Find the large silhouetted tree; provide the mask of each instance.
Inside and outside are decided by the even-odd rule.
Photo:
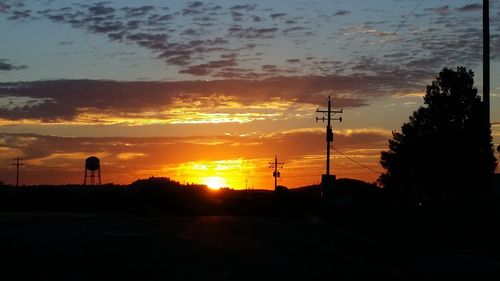
[[[379,180],[386,189],[396,190],[430,196],[439,196],[454,193],[483,191],[489,186],[487,182],[497,165],[493,147],[490,126],[484,122],[483,104],[474,86],[473,71],[468,71],[463,67],[459,67],[455,70],[444,68],[432,84],[427,86],[424,102],[425,106],[421,107],[410,116],[408,122],[403,124],[400,132],[393,132],[393,137],[389,142],[389,150],[381,152],[380,164],[388,171],[380,176]]]

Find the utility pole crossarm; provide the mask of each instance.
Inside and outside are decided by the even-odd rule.
[[[329,112],[334,113],[343,113],[343,109],[340,109],[336,110],[332,110]],[[321,110],[317,109],[316,112],[319,113],[328,113],[328,110]]]

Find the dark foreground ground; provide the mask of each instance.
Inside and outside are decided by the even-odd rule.
[[[412,238],[389,236],[401,234],[388,232],[382,237],[372,235],[370,231],[364,231],[310,215],[301,215],[284,217],[240,216],[159,216],[50,212],[0,212],[0,246],[2,258],[0,265],[0,280],[341,280],[426,280],[438,278],[465,278],[473,280],[500,280],[500,256],[497,246],[479,243],[461,245],[460,241],[455,241],[453,247],[435,247],[424,242],[414,243]]]

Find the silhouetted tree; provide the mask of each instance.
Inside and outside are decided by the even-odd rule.
[[[380,163],[388,171],[380,176],[379,180],[385,188],[429,196],[438,196],[459,192],[468,192],[485,190],[489,186],[488,181],[497,164],[493,147],[490,126],[485,123],[483,105],[474,85],[473,72],[463,67],[457,67],[456,71],[445,68],[441,71],[432,85],[428,85],[424,99],[425,106],[421,107],[409,117],[409,122],[403,124],[400,132],[393,132],[393,137],[389,142],[389,150],[381,153]]]

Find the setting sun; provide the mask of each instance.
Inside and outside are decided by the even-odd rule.
[[[213,189],[219,189],[222,187],[226,187],[227,185],[227,184],[224,178],[219,177],[215,176],[216,177],[209,177],[205,178],[203,182],[210,188]]]

